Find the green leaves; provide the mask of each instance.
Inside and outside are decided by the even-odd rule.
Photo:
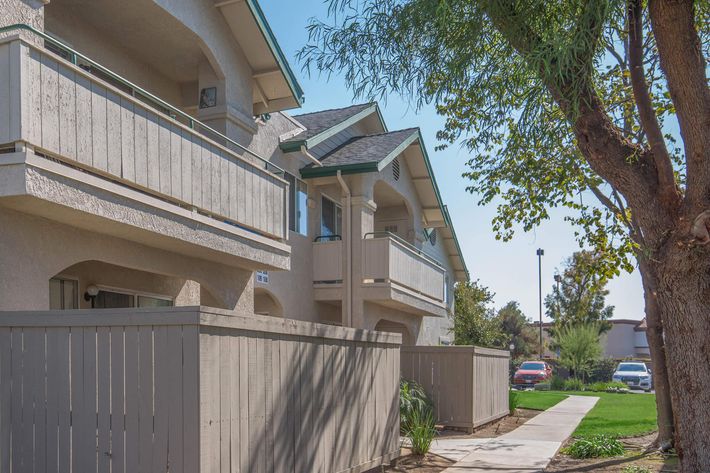
[[[555,341],[560,351],[559,363],[570,370],[574,376],[578,378],[586,376],[596,360],[600,357],[602,350],[600,339],[600,328],[598,323],[587,323],[585,324],[568,325],[562,327],[555,331]]]
[[[508,241],[518,228],[528,232],[549,218],[551,208],[568,209],[567,221],[575,227],[579,245],[605,257],[609,266],[632,272],[634,255],[641,243],[641,234],[634,229],[634,218],[622,197],[603,182],[580,153],[570,121],[592,95],[599,97],[607,114],[626,139],[643,144],[645,137],[638,118],[629,79],[626,48],[625,2],[618,0],[573,0],[562,2],[491,0],[330,0],[329,20],[312,20],[309,44],[298,53],[305,69],[327,74],[341,73],[357,98],[385,98],[391,91],[411,100],[416,107],[432,102],[446,123],[438,133],[439,149],[459,141],[472,153],[465,176],[470,182],[467,188],[481,205],[497,204],[497,213],[491,223],[497,239]],[[644,29],[645,69],[655,108],[661,121],[675,113],[658,65],[658,57],[650,27]],[[683,184],[684,169],[680,149],[672,153],[679,183]],[[699,10],[700,17],[708,17],[708,7]],[[631,154],[627,162],[638,162],[640,156]]]
[[[605,331],[611,328],[606,321],[613,316],[614,306],[606,306],[605,299],[609,292],[606,288],[608,281],[618,273],[618,269],[609,259],[597,254],[585,251],[575,253],[566,260],[560,284],[553,286],[552,291],[545,299],[546,315],[555,321],[555,332],[567,326],[594,323],[598,323],[600,330]]]

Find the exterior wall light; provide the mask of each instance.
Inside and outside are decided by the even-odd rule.
[[[91,309],[95,308],[95,299],[99,292],[99,288],[95,285],[91,284],[86,287],[86,291],[84,295],[84,300],[87,301],[91,301]]]

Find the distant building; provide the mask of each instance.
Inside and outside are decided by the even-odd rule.
[[[650,354],[646,334],[646,320],[645,318],[640,321],[629,319],[613,319],[608,321],[613,325],[611,329],[603,335],[602,340],[604,351],[604,356],[608,358],[620,359],[637,358],[649,358]],[[542,323],[543,329],[544,358],[557,358],[559,354],[551,350],[552,340],[550,330],[553,325],[550,321]],[[538,321],[530,324],[537,329],[539,325]]]

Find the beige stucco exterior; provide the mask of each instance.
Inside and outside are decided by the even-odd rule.
[[[245,49],[269,50],[261,36],[250,39],[234,33],[236,17],[237,11],[220,9],[207,0],[162,1],[138,0],[134,2],[5,0],[0,5],[0,27],[21,24],[0,34],[0,180],[0,310],[45,310],[50,308],[50,278],[61,277],[78,282],[78,308],[91,306],[83,296],[88,287],[159,296],[178,306],[201,304],[249,314],[254,313],[253,270],[289,270],[291,250],[287,240],[287,182],[265,167],[256,154],[248,150],[258,129],[254,115],[300,101],[282,97],[277,60],[265,53],[258,61],[244,53]],[[200,89],[216,87],[216,104],[207,108],[198,107]],[[255,69],[272,63],[275,70],[264,80]],[[197,119],[224,135],[219,135],[198,124]],[[258,102],[253,97],[258,87],[263,93]]]
[[[302,130],[298,121],[279,110],[299,103],[288,87],[288,73],[271,54],[262,36],[246,33],[255,31],[244,2],[136,0],[131,2],[2,0],[0,27],[21,23],[48,34],[48,38],[21,28],[0,34],[0,82],[9,86],[0,88],[0,227],[9,229],[0,233],[0,310],[45,310],[50,308],[49,279],[59,277],[78,282],[78,308],[90,308],[87,287],[164,297],[176,305],[203,305],[314,322],[400,332],[407,344],[435,345],[450,340],[453,285],[461,277],[442,238],[430,242],[424,231],[447,226],[440,209],[431,207],[431,189],[424,199],[421,181],[434,178],[423,166],[426,151],[417,140],[401,150],[395,160],[378,171],[307,179],[307,230],[289,231],[289,183],[268,161],[299,178],[300,169],[354,137],[385,132],[379,113],[373,110],[304,153],[281,151],[281,140]],[[342,207],[342,240],[314,244],[320,232],[323,197]],[[201,90],[215,88],[214,106],[202,107]],[[254,271],[268,271],[268,281],[255,282]],[[410,166],[421,176],[415,185]],[[384,230],[393,231],[397,237],[382,237]]]
[[[342,175],[344,188],[335,176],[306,179],[308,200],[307,232],[290,231],[291,257],[291,272],[269,272],[268,282],[255,282],[256,288],[266,291],[282,307],[284,317],[369,329],[378,329],[402,333],[404,344],[436,345],[450,341],[453,287],[455,280],[451,259],[444,248],[443,237],[432,245],[425,237],[426,220],[424,210],[407,165],[410,154],[421,153],[418,144],[412,144],[398,156],[399,174],[395,179],[391,163],[378,172],[373,172]],[[257,151],[296,177],[300,176],[300,169],[312,161],[302,152],[284,153],[279,147],[279,140],[298,132],[299,121],[284,114],[274,114],[267,123],[261,125],[253,143]],[[374,113],[348,127],[308,151],[311,157],[321,157],[353,137],[384,132],[383,125]],[[415,292],[400,284],[388,282],[393,275],[387,273],[387,257],[392,252],[405,255],[411,270],[422,269],[424,275]],[[338,241],[314,241],[321,233],[321,205],[323,197],[335,201],[342,209],[343,233]],[[396,224],[397,235],[425,256],[415,254],[394,240],[372,239],[372,232],[382,232]],[[351,271],[352,295],[348,296],[348,267]],[[348,202],[352,221],[348,226]],[[348,311],[348,297],[352,297],[352,307]],[[428,258],[442,264],[439,269]],[[449,287],[444,291],[445,280]]]

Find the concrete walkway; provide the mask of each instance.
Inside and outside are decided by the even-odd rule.
[[[542,472],[567,438],[571,435],[585,415],[595,405],[599,398],[584,396],[569,396],[568,398],[533,418],[513,431],[493,439],[445,439],[437,440],[433,447],[432,452],[458,462],[443,473],[473,473],[477,472],[496,473],[535,473]]]

